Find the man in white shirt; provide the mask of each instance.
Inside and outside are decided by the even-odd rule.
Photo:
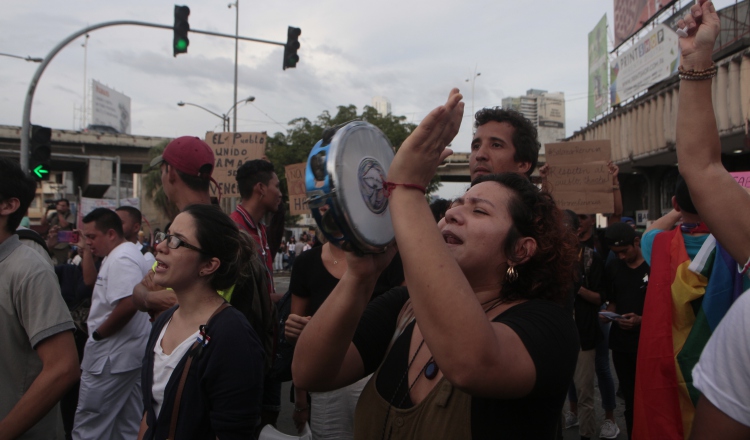
[[[138,252],[141,252],[142,246],[139,242],[139,233],[141,229],[142,217],[141,211],[134,207],[130,206],[120,206],[115,211],[120,218],[122,222],[124,238],[129,242],[133,243]],[[142,254],[149,266],[152,267],[155,262],[155,256],[150,252],[142,253]]]
[[[140,380],[140,368],[150,329],[147,315],[138,313],[131,297],[133,288],[145,275],[149,269],[147,262],[136,248],[124,238],[121,219],[115,212],[105,208],[97,208],[83,219],[83,232],[87,246],[92,254],[104,258],[98,274],[92,297],[92,302],[87,324],[90,336],[87,341],[82,364],[81,386],[73,433],[73,439],[133,439],[137,437],[142,411]]]

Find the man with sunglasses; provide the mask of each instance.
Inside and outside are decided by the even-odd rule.
[[[88,250],[95,256],[104,258],[97,277],[87,324],[89,333],[81,368],[82,372],[80,391],[73,432],[73,439],[135,438],[138,433],[142,410],[140,379],[140,371],[143,355],[150,330],[149,318],[138,311],[132,299],[133,288],[148,272],[149,266],[139,251],[124,238],[121,218],[113,211],[106,208],[97,208],[83,218],[83,233]]]

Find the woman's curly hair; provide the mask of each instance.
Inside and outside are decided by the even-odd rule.
[[[536,253],[525,263],[514,266],[518,276],[517,281],[509,282],[506,277],[502,287],[503,297],[508,300],[529,299],[540,298],[562,303],[572,288],[577,261],[578,241],[576,236],[564,223],[564,214],[556,205],[550,194],[540,190],[525,177],[515,173],[502,173],[480,176],[472,182],[472,186],[484,182],[496,182],[513,192],[507,208],[513,222],[506,238],[504,253],[513,261],[516,245],[520,238],[529,237],[536,241]]]

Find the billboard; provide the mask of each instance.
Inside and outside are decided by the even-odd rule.
[[[617,105],[654,84],[669,77],[677,72],[679,57],[678,37],[675,32],[664,24],[658,24],[655,28],[620,56],[616,58],[612,67],[610,77],[611,82],[610,91],[610,97],[611,105]]]
[[[642,28],[648,21],[661,7],[661,2],[657,0],[614,0],[614,7],[615,47],[618,47],[636,32]]]
[[[609,87],[609,67],[607,49],[607,20],[605,14],[595,27],[588,35],[588,52],[589,66],[588,89],[588,119],[592,120],[598,115],[603,113],[608,109],[607,91]]]
[[[131,134],[131,101],[129,97],[106,86],[92,79],[92,117],[91,124],[108,126],[115,129],[120,133]]]

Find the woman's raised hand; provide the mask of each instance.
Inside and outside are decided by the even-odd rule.
[[[453,152],[445,147],[451,142],[458,132],[463,117],[464,103],[460,101],[463,97],[455,87],[450,93],[446,103],[430,112],[414,131],[403,143],[399,149],[389,169],[388,176],[388,182],[415,184],[426,187],[434,175],[440,163]]]
[[[679,41],[681,52],[681,64],[686,69],[696,69],[700,70],[709,67],[712,63],[712,54],[714,45],[720,29],[720,21],[717,12],[711,0],[699,0],[699,4],[692,6],[690,13],[678,22],[678,27],[687,31],[687,37],[681,37]]]

